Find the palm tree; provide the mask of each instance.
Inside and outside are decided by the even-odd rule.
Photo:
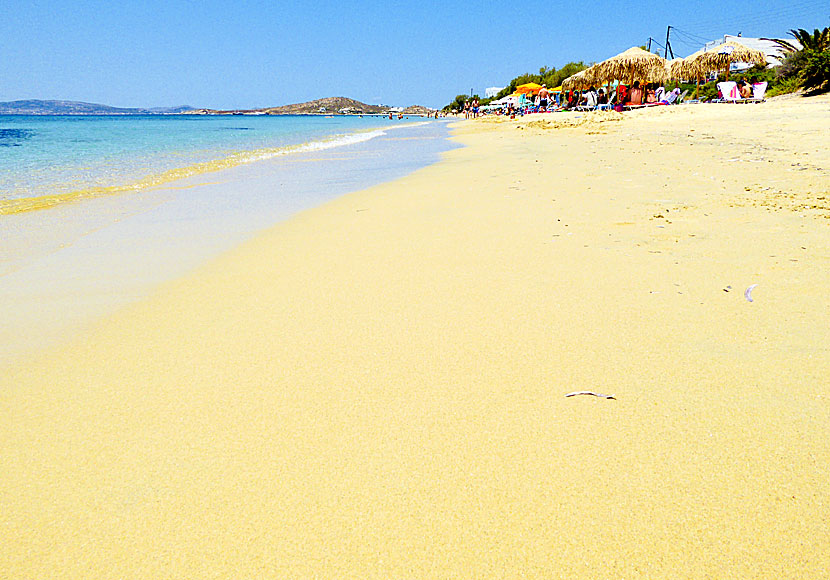
[[[799,52],[802,50],[811,50],[820,52],[830,48],[830,26],[822,30],[816,29],[812,34],[804,29],[792,29],[788,32],[802,45],[800,49],[790,42],[780,39],[765,39],[774,42],[783,48],[788,52]]]

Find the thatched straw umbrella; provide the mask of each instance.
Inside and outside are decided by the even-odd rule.
[[[576,73],[563,81],[561,86],[563,90],[580,89],[584,89],[588,88],[594,84],[592,76],[589,71],[592,69],[588,68]]]
[[[766,64],[766,59],[764,53],[733,41],[728,41],[704,52],[693,58],[691,57],[685,59],[691,61],[692,66],[698,67],[700,71],[717,71],[726,70],[728,80],[729,69],[732,63],[737,62],[742,62],[761,65]]]
[[[661,57],[637,47],[634,47],[591,67],[592,71],[592,80],[601,84],[617,80],[621,82],[628,83],[638,80],[645,82],[654,82],[664,79],[666,75],[665,60]]]
[[[667,78],[678,81],[689,77],[684,77],[682,73],[683,71],[683,65],[686,59],[680,58],[675,58],[671,60],[666,62]]]
[[[696,81],[696,89],[695,98],[698,98],[700,81],[701,77],[705,76],[707,71],[701,67],[701,63],[696,59],[703,54],[704,50],[700,50],[685,58],[673,59],[669,64],[669,72],[670,78],[677,80],[686,80],[694,78]]]

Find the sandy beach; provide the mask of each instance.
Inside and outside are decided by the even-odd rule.
[[[103,321],[70,344],[38,353],[1,373],[0,384],[0,578],[822,578],[830,561],[830,251],[830,96],[775,99],[759,105],[688,105],[625,113],[559,114],[457,123],[454,136],[464,147],[402,179],[353,193],[291,218]],[[564,396],[572,391],[592,391],[616,397]]]

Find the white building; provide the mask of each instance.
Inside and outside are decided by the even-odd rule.
[[[490,87],[485,89],[485,98],[492,98],[498,95],[498,93],[502,91],[505,87]]]

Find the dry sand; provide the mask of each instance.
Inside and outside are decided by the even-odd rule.
[[[459,124],[456,137],[467,146],[405,179],[346,196],[284,223],[106,321],[76,342],[7,371],[0,380],[0,578],[826,578],[830,552],[830,160],[830,98],[785,99],[756,106],[686,106],[616,115],[550,115],[512,122],[475,121]],[[617,400],[563,396],[578,389],[613,394]],[[743,296],[754,283],[753,303]]]

